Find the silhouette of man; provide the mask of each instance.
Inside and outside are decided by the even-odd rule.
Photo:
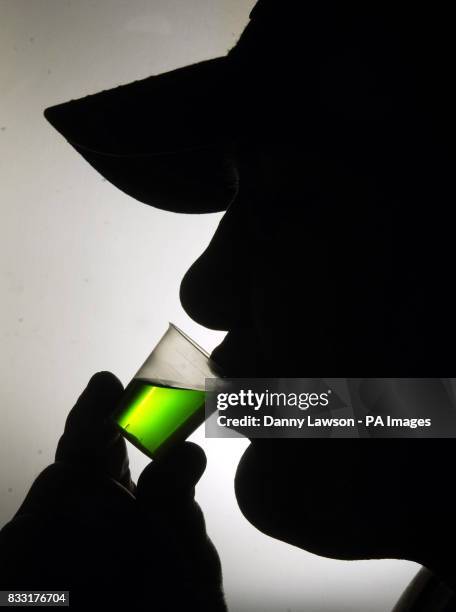
[[[453,90],[449,69],[454,52],[446,5],[420,7],[407,2],[285,3],[259,1],[240,40],[226,56],[48,109],[45,116],[97,170],[126,193],[148,204],[189,214],[227,210],[208,248],[190,268],[181,284],[181,304],[192,318],[209,328],[229,331],[212,358],[232,377],[292,377],[337,376],[418,378],[449,375],[454,340],[451,243]],[[420,576],[418,604],[403,600],[404,609],[454,610],[454,539],[451,476],[453,440],[252,440],[238,467],[235,485],[240,510],[263,533],[318,554],[341,559],[402,558],[418,561],[434,573]],[[71,414],[53,465],[38,478],[14,521],[2,532],[5,563],[22,532],[38,543],[42,533],[58,540],[77,534],[57,555],[66,559],[79,546],[76,566],[57,583],[87,587],[84,577],[100,578],[80,567],[85,554],[101,573],[101,584],[117,584],[116,595],[129,598],[123,583],[140,584],[138,606],[153,598],[158,584],[158,610],[189,608],[223,610],[218,557],[206,538],[201,517],[191,494],[204,465],[195,447],[185,443],[166,463],[148,466],[135,490],[129,479],[123,442],[101,424],[97,437],[79,425],[95,407],[108,414],[121,390],[117,381],[105,373],[93,379]],[[133,536],[119,531],[130,511],[136,553],[144,564],[134,563],[134,575],[115,551],[120,539],[130,546]],[[159,520],[165,527],[157,542],[144,540],[144,520]],[[439,379],[429,379],[439,406],[450,406]],[[14,582],[26,561],[18,556],[9,575]],[[45,507],[50,514],[40,534],[36,517]],[[439,604],[429,595],[429,584],[441,590]],[[50,582],[55,570],[52,555],[46,575]],[[63,472],[72,468],[77,485]]]

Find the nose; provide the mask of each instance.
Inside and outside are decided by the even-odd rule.
[[[249,307],[249,243],[245,220],[239,196],[231,205],[221,221],[209,245],[199,258],[195,261],[186,273],[180,285],[180,298],[182,306],[189,316],[200,324],[211,329],[228,331],[234,327],[242,326],[242,322]]]

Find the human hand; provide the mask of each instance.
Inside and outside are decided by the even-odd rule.
[[[223,598],[220,563],[216,551],[206,534],[203,514],[194,499],[194,488],[205,469],[206,460],[203,451],[193,443],[183,443],[160,461],[153,462],[142,472],[136,488],[131,479],[125,442],[108,419],[122,392],[122,384],[111,374],[105,372],[94,375],[68,416],[63,434],[58,444],[55,462],[39,475],[15,517],[0,534],[0,565],[3,584],[9,588],[38,589],[48,588],[70,590],[71,607],[84,608],[91,604],[125,606],[132,610],[149,608],[160,611],[191,609],[218,611],[226,609]]]

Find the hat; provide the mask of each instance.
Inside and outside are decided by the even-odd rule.
[[[220,116],[228,94],[226,62],[225,58],[203,62],[48,108],[43,112],[46,118],[93,167],[109,181],[127,194],[145,203],[177,212],[211,212],[225,209],[234,195],[234,179],[227,160],[229,133],[228,122]]]
[[[405,45],[417,53],[417,44],[404,44],[403,35],[411,29],[398,24],[409,20],[406,4],[399,9],[396,3],[342,3],[331,0],[319,2],[278,2],[274,0],[259,0],[250,14],[250,20],[236,45],[227,55],[154,76],[46,109],[45,117],[96,170],[125,193],[145,203],[171,211],[199,213],[220,211],[226,209],[237,193],[237,172],[231,160],[234,143],[258,143],[264,139],[300,149],[304,142],[307,151],[330,151],[344,159],[350,146],[353,152],[364,151],[373,142],[388,141],[386,126],[393,131],[397,129],[391,118],[393,101],[404,98],[403,108],[411,109],[408,98],[400,92],[404,73],[414,74],[413,70],[403,67],[402,49]]]
[[[236,104],[234,100],[239,84],[238,63],[229,52],[226,56],[202,62],[47,108],[44,112],[45,117],[96,170],[119,189],[142,202],[171,211],[198,213],[219,211],[227,208],[236,193],[236,173],[230,160]]]
[[[120,190],[142,202],[170,211],[194,213],[214,212],[226,209],[237,193],[237,173],[232,162],[233,142],[250,130],[255,132],[253,117],[258,132],[262,134],[271,129],[271,114],[268,109],[276,104],[270,90],[271,74],[277,91],[284,64],[280,51],[288,53],[286,40],[297,40],[296,36],[289,36],[294,21],[288,19],[289,11],[277,10],[276,0],[259,0],[249,15],[250,20],[236,45],[227,55],[147,78],[48,108],[44,112],[45,117],[94,168]],[[275,44],[270,45],[271,29],[275,37]]]

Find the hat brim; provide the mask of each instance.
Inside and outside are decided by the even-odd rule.
[[[232,138],[230,104],[232,89],[229,62],[223,57],[192,65],[48,108],[44,112],[46,119],[107,180],[127,194],[147,204],[176,212],[200,213],[224,210],[236,194],[235,172],[229,162],[230,143]]]

